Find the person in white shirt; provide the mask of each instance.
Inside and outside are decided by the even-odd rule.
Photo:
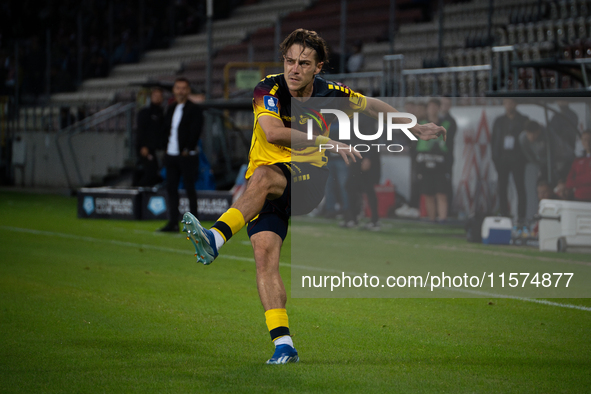
[[[168,223],[159,231],[174,232],[179,232],[179,194],[178,189],[182,175],[185,188],[189,202],[190,212],[197,215],[197,196],[194,185],[197,179],[199,162],[198,151],[198,143],[202,132],[203,116],[201,107],[188,99],[191,92],[189,81],[185,77],[180,77],[175,80],[173,87],[173,92],[176,102],[169,106],[165,115],[163,136],[165,141],[164,146],[166,153],[164,161],[166,172],[166,179],[168,198]]]

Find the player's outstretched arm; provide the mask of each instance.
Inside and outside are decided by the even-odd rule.
[[[409,128],[409,131],[418,138],[424,140],[436,139],[443,135],[444,140],[446,140],[446,135],[447,131],[444,127],[431,123],[430,123],[420,125],[418,124],[411,128]],[[367,97],[367,105],[364,113],[376,119],[381,115],[385,117],[387,113],[398,112],[395,108],[384,102],[378,99],[370,97]],[[399,122],[404,123],[403,118],[400,118]],[[405,123],[411,123],[410,119]],[[386,123],[386,119],[384,119],[384,123]]]
[[[306,133],[293,129],[285,127],[282,121],[272,116],[260,116],[259,122],[266,136],[268,142],[274,144],[294,148],[301,148],[318,146],[316,140],[309,140]],[[347,164],[351,161],[355,162],[357,158],[361,158],[361,154],[353,149],[349,145],[333,140],[327,140],[322,143],[324,150],[330,151],[339,154]]]

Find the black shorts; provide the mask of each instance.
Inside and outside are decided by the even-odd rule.
[[[448,184],[450,181],[450,175],[444,166],[438,166],[431,169],[423,169],[418,173],[419,189],[422,194],[432,196],[439,193],[446,194],[449,188]]]
[[[284,240],[287,234],[288,222],[291,215],[303,215],[309,213],[318,206],[324,196],[325,188],[329,172],[326,167],[319,168],[308,163],[277,163],[273,165],[279,166],[287,180],[287,185],[281,197],[273,200],[266,200],[264,205],[257,217],[249,222],[247,229],[249,237],[257,233],[264,231],[270,231],[276,233]]]

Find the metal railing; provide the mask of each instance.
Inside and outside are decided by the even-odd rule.
[[[591,90],[590,80],[588,74],[588,70],[587,65],[591,65],[591,58],[578,58],[573,60],[575,60],[575,62],[580,63],[582,76],[584,84],[585,89],[590,90]]]
[[[477,93],[476,87],[477,81],[477,72],[486,71],[490,72],[492,69],[492,65],[476,65],[474,66],[468,66],[446,67],[426,69],[404,70],[401,73],[402,77],[401,82],[401,96],[405,97],[408,95],[408,91],[406,77],[414,77],[413,95],[420,95],[420,90],[418,76],[429,75],[433,76],[432,83],[432,88],[429,94],[435,96],[441,94],[439,90],[438,76],[450,74],[451,78],[451,97],[458,97],[457,80],[458,73],[469,73],[471,81],[470,85],[471,87],[469,93],[471,97],[476,97]],[[489,77],[488,84],[489,90],[492,90],[492,79]]]
[[[383,69],[384,81],[383,85],[385,90],[383,96],[395,97],[400,95],[401,91],[402,72],[404,69],[404,55],[400,54],[394,54],[392,55],[385,55],[383,58]]]
[[[67,136],[67,143],[77,178],[78,186],[82,186],[84,182],[81,172],[78,159],[72,143],[72,138],[76,135],[92,129],[112,119],[121,115],[125,115],[125,127],[129,143],[129,148],[128,159],[133,157],[132,129],[133,125],[133,112],[137,104],[133,103],[124,104],[120,102],[115,104],[84,119],[62,129],[58,131],[55,137],[55,141],[62,168],[69,188],[73,189],[73,184],[71,181],[63,152],[60,146],[59,141],[62,136]]]
[[[496,72],[497,90],[508,90],[511,83],[511,74],[513,82],[518,80],[517,70],[511,70],[511,64],[512,60],[518,57],[516,49],[514,45],[505,45],[503,46],[495,46],[491,48],[491,61],[493,65],[495,65]],[[492,81],[494,73],[492,67],[489,73],[489,80]],[[514,82],[513,90],[517,89],[517,84]]]

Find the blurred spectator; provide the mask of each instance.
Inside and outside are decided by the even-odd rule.
[[[506,98],[502,100],[505,108],[505,114],[500,116],[495,120],[493,125],[491,146],[492,154],[492,159],[498,175],[497,185],[501,216],[510,216],[510,211],[508,199],[508,191],[509,175],[512,175],[516,187],[518,202],[518,209],[517,216],[519,222],[524,222],[526,213],[525,170],[526,159],[520,145],[519,137],[528,118],[517,111],[517,104],[515,100],[510,98]]]
[[[163,102],[163,94],[161,88],[153,88],[150,95],[150,104],[138,112],[137,119],[137,145],[138,159],[133,179],[133,186],[153,186],[161,181],[159,174],[159,165],[156,152],[159,147],[160,136],[163,125],[163,121],[164,113],[162,104]]]
[[[567,175],[574,156],[574,151],[569,145],[562,140],[550,129],[543,130],[542,126],[535,121],[532,120],[525,122],[524,129],[519,138],[522,149],[527,161],[538,166],[540,173],[540,178],[548,179],[548,164],[550,160],[552,171],[550,182],[554,182],[559,179],[563,179]]]
[[[415,111],[416,113],[415,102],[409,99],[405,99],[404,104],[404,112],[410,113],[415,115],[416,117]]]
[[[349,169],[340,155],[328,152],[328,162],[327,167],[329,170],[329,177],[326,185],[324,207],[322,213],[323,216],[330,219],[334,218],[343,213],[348,209],[348,199],[346,189],[347,178]]]
[[[573,190],[566,187],[566,182],[563,180],[559,180],[555,188],[554,189],[554,193],[562,200],[571,200],[574,198],[573,194]]]
[[[578,115],[568,107],[568,101],[562,100],[557,100],[556,103],[561,111],[554,114],[549,123],[549,128],[574,151],[577,137],[579,135],[578,128]]]
[[[442,222],[447,220],[448,210],[448,204],[447,193],[451,179],[451,174],[449,170],[448,157],[450,153],[446,143],[441,135],[439,138],[426,141],[422,140],[418,140],[416,146],[416,157],[415,159],[418,177],[419,190],[421,195],[424,199],[427,212],[429,219],[433,221],[437,220]],[[441,104],[438,99],[431,99],[427,105],[427,119],[420,122],[423,123],[432,122],[436,124],[442,123],[439,115]]]
[[[164,119],[163,136],[165,140],[166,152],[165,160],[168,201],[168,223],[159,231],[172,232],[178,232],[179,200],[179,188],[181,176],[183,177],[185,189],[189,200],[190,212],[197,215],[197,197],[195,187],[195,183],[197,179],[199,166],[198,145],[203,126],[203,115],[201,107],[188,99],[191,92],[189,81],[183,77],[179,77],[174,81],[173,92],[176,102],[168,107]]]
[[[421,192],[419,185],[419,170],[416,159],[417,159],[417,144],[414,143],[410,145],[411,167],[411,188],[409,205],[413,208],[419,208]],[[417,119],[417,123],[427,123],[427,105],[423,102],[408,102],[409,111],[405,111],[414,114]],[[405,103],[405,108],[407,107],[407,103]]]
[[[347,211],[349,203],[346,187],[349,169],[340,155],[335,153],[328,152],[328,161],[327,166],[329,170],[329,177],[326,185],[325,194],[325,202],[323,212],[324,217],[329,218],[334,218],[338,215]],[[339,132],[338,124],[331,124],[330,131],[330,138],[337,141]]]
[[[427,104],[424,102],[418,102],[414,104],[414,113],[417,119],[418,124],[419,123],[426,123],[427,119],[428,119],[427,110]]]
[[[537,189],[537,194],[539,202],[540,201],[544,199],[560,199],[560,198],[554,191],[550,185],[545,179],[542,179],[538,181],[536,189]]]
[[[441,103],[441,112],[442,116],[440,125],[446,128],[447,133],[446,138],[446,144],[448,151],[446,158],[447,171],[450,175],[449,180],[447,183],[447,188],[446,193],[448,200],[448,211],[450,211],[453,198],[453,191],[451,174],[453,174],[454,154],[455,140],[457,129],[457,125],[456,121],[450,113],[452,102],[451,97],[443,97],[440,99]]]
[[[345,215],[345,220],[342,226],[348,228],[356,227],[358,218],[363,206],[362,195],[366,195],[369,208],[371,212],[371,221],[367,224],[366,228],[373,231],[377,231],[380,229],[378,211],[378,204],[375,189],[375,185],[379,184],[381,173],[380,153],[375,149],[371,149],[363,154],[363,158],[349,164],[349,169],[346,187],[349,205]],[[359,126],[360,130],[377,130],[374,119],[360,113],[359,118]],[[367,142],[359,139],[354,134],[351,141],[351,145],[363,144]]]
[[[575,200],[584,201],[591,201],[591,130],[588,130],[581,134],[581,141],[586,153],[584,157],[576,159],[573,163],[566,179],[565,188],[572,192]]]
[[[363,45],[361,41],[357,39],[353,46],[353,53],[349,57],[347,61],[347,71],[351,73],[360,72],[363,66],[364,60],[364,56],[362,50]]]

